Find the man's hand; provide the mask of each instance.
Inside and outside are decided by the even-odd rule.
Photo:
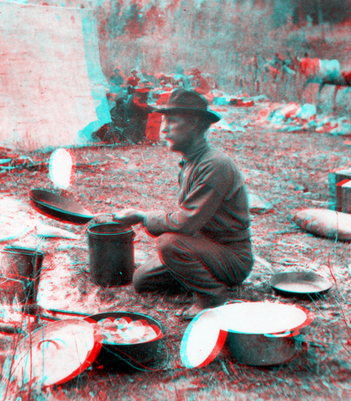
[[[108,223],[112,222],[112,213],[107,213],[100,216],[94,217],[91,221],[91,223],[98,224]]]
[[[140,223],[144,223],[146,216],[145,212],[141,210],[135,209],[125,209],[116,213],[113,213],[113,221],[126,225],[135,225]]]

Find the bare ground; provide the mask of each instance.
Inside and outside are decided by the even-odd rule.
[[[314,313],[314,320],[306,331],[305,338],[309,341],[300,358],[288,364],[266,368],[247,366],[236,362],[224,349],[214,362],[203,368],[190,370],[183,367],[179,355],[180,342],[187,325],[174,316],[175,311],[184,304],[193,302],[190,294],[138,295],[130,285],[116,288],[102,289],[91,283],[89,277],[86,226],[68,225],[42,217],[46,223],[70,230],[81,236],[78,241],[58,240],[47,240],[40,245],[46,254],[38,301],[43,307],[91,313],[122,310],[141,312],[154,317],[167,326],[167,334],[158,352],[160,359],[151,367],[157,371],[107,372],[95,366],[65,384],[44,390],[40,395],[32,394],[33,399],[47,400],[213,400],[345,400],[350,398],[351,390],[349,379],[351,372],[350,299],[349,244],[314,236],[299,229],[289,220],[294,209],[328,206],[328,172],[334,169],[349,166],[350,147],[343,144],[345,138],[310,132],[288,133],[274,131],[265,126],[246,127],[246,132],[212,131],[208,137],[211,146],[228,152],[243,170],[249,190],[261,196],[275,206],[269,213],[252,215],[252,237],[255,253],[269,261],[277,268],[289,269],[289,265],[283,264],[284,258],[298,262],[298,268],[305,269],[309,262],[317,261],[313,270],[333,281],[334,286],[326,295],[314,300],[282,297],[274,293],[268,283],[271,275],[267,268],[257,263],[248,279],[231,293],[231,300],[242,299],[254,301],[268,300],[304,306]],[[71,196],[93,212],[110,211],[127,207],[172,210],[177,201],[177,179],[179,155],[171,153],[162,145],[143,144],[132,146],[109,146],[74,150],[77,163],[99,163],[83,168],[76,168],[74,185],[69,189]],[[46,170],[34,171],[21,170],[0,177],[3,194],[27,200],[29,189],[34,187],[51,188]],[[239,125],[244,121],[251,121],[263,105],[248,109],[218,107],[218,111],[229,122]],[[154,252],[155,239],[148,237],[142,228],[137,227],[135,245],[137,265]],[[36,242],[34,237],[23,240],[28,244]]]

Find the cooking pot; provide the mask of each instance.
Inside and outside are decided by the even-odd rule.
[[[117,312],[106,312],[93,315],[84,319],[91,323],[99,321],[108,318],[129,318],[133,321],[140,320],[145,320],[148,324],[152,326],[158,335],[155,339],[140,343],[126,344],[108,343],[102,342],[102,347],[97,359],[98,362],[103,365],[106,370],[127,370],[131,369],[148,370],[147,365],[155,360],[159,359],[161,355],[158,352],[158,347],[160,342],[165,335],[166,329],[162,324],[150,316],[135,312],[119,311]]]
[[[45,255],[36,249],[16,246],[7,246],[2,251],[0,257],[0,292],[3,300],[7,297],[7,301],[12,303],[16,295],[20,304],[35,304],[37,296],[43,259]]]
[[[134,245],[133,241],[135,234],[131,227],[127,227],[117,223],[104,223],[93,225],[87,229],[88,240],[90,275],[93,282],[103,287],[110,286],[115,286],[123,284],[131,283],[134,269]]]
[[[311,312],[305,308],[295,305],[290,305],[278,303],[264,302],[238,302],[217,308],[228,332],[227,343],[231,354],[238,362],[250,365],[261,366],[267,366],[286,363],[297,357],[300,353],[302,345],[301,342],[295,341],[294,337],[299,334],[301,329],[309,325],[313,319]]]
[[[303,349],[302,341],[296,341],[294,337],[298,335],[301,329],[309,325],[313,319],[311,312],[304,308],[296,305],[289,305],[280,303],[236,301],[216,308],[207,310],[199,314],[189,325],[184,335],[181,345],[181,358],[184,365],[191,368],[204,366],[214,360],[225,344],[230,354],[239,362],[247,365],[260,366],[268,366],[286,363],[298,357]]]

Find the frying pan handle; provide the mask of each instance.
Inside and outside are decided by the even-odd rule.
[[[94,214],[94,218],[100,216],[106,215],[110,215],[114,213],[111,212],[102,212]]]
[[[300,334],[299,330],[293,330],[295,331],[290,331],[282,333],[268,334],[262,334],[266,337],[270,338],[274,338],[291,337],[296,336]]]

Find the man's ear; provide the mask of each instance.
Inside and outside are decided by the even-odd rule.
[[[192,119],[190,125],[191,123],[191,130],[192,130],[196,129],[199,125],[201,120],[201,117],[199,116],[194,116]]]

